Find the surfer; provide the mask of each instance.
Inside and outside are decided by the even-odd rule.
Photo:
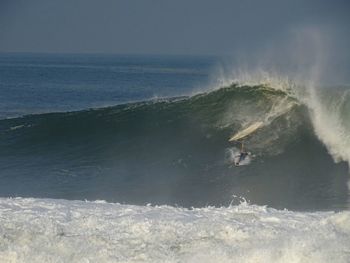
[[[238,158],[236,162],[235,161],[235,166],[239,166],[240,164],[240,162],[244,161],[246,157],[250,154],[249,152],[245,152],[244,149],[244,144],[242,141],[241,144],[240,154],[236,156]]]

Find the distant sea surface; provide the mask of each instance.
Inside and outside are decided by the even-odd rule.
[[[216,59],[212,57],[151,56],[141,55],[91,55],[73,54],[69,55],[27,54],[0,54],[0,119],[28,114],[61,111],[68,111],[107,106],[112,106],[117,104],[156,98],[161,97],[168,97],[186,94],[194,89],[208,84],[209,75],[215,63]]]

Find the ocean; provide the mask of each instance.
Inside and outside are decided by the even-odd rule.
[[[350,86],[325,84],[303,83],[272,74],[267,77],[224,77],[220,75],[221,59],[216,57],[180,56],[53,54],[13,54],[0,54],[0,262],[350,262]],[[233,165],[242,143],[228,141],[234,134],[257,122],[263,125],[243,139],[245,149],[251,153],[240,166]]]

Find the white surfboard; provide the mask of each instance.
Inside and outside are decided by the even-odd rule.
[[[258,129],[262,127],[263,126],[263,122],[258,121],[250,125],[242,130],[238,132],[229,139],[229,141],[235,141],[243,138],[254,132]]]

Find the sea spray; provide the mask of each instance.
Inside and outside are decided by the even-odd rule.
[[[332,91],[336,94],[331,94],[325,90],[318,91],[314,88],[311,88],[310,97],[307,101],[310,109],[311,118],[315,129],[315,132],[320,140],[324,143],[336,162],[343,161],[348,162],[350,168],[350,145],[349,112],[348,112],[350,101],[349,90],[343,91]]]

